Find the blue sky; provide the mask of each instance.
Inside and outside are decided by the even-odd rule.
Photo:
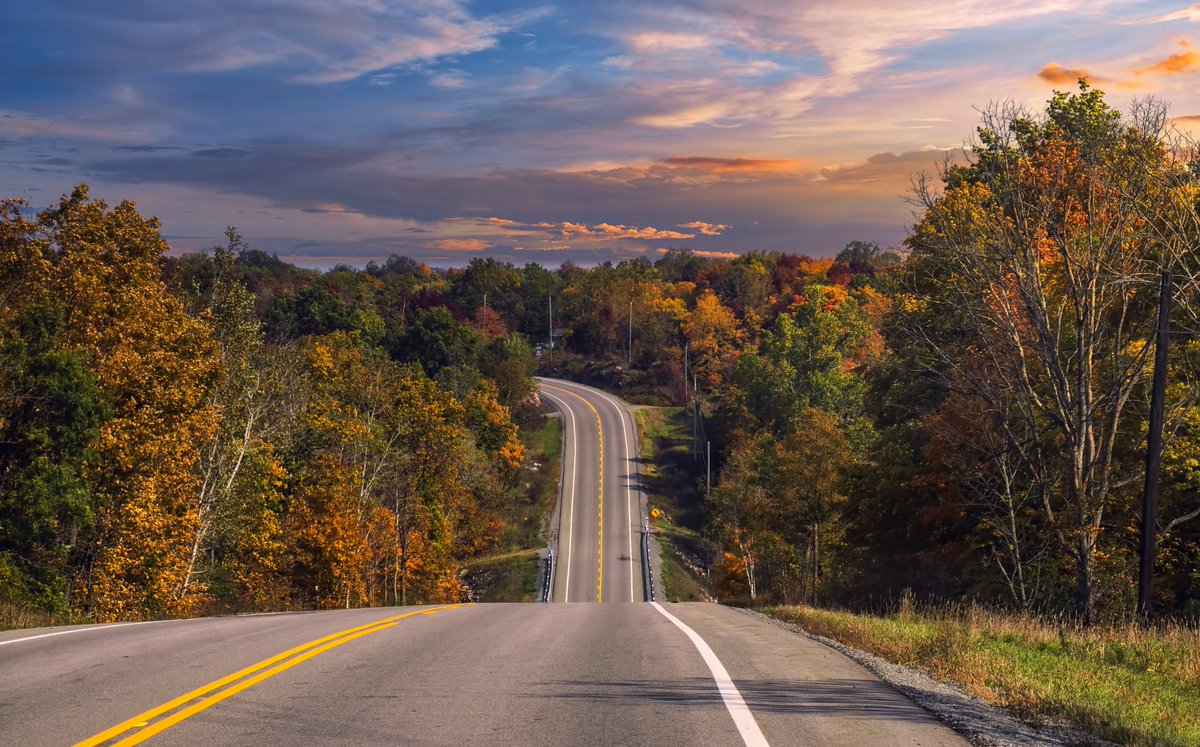
[[[127,198],[161,219],[170,243],[179,251],[212,247],[235,224],[252,245],[308,267],[363,263],[399,252],[438,265],[460,265],[480,255],[551,265],[655,256],[669,246],[719,255],[766,249],[830,256],[852,239],[898,244],[913,216],[905,197],[914,173],[930,171],[971,137],[980,107],[1004,98],[1035,108],[1084,73],[1120,107],[1149,94],[1169,101],[1177,126],[1188,130],[1200,119],[1200,9],[1183,3],[1050,0],[1000,2],[713,0],[563,3],[378,0],[127,0],[108,4],[77,0],[14,0],[0,31],[0,196],[24,197],[40,208],[82,181],[110,203]]]

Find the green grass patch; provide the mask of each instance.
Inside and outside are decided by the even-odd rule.
[[[659,511],[660,515],[652,520],[662,552],[661,580],[667,601],[707,601],[713,598],[704,575],[693,570],[696,563],[707,556],[708,549],[700,533],[703,495],[699,487],[700,467],[692,455],[691,415],[680,407],[641,407],[635,411],[639,437],[639,454],[649,507]]]
[[[862,615],[798,606],[764,608],[765,613],[799,625],[806,630],[963,685],[967,690],[1033,721],[1064,721],[1124,745],[1200,745],[1200,630],[1183,626],[1102,628],[1082,628],[970,607],[914,611],[906,606],[892,616]]]

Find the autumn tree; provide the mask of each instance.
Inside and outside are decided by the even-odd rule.
[[[209,324],[191,317],[161,279],[161,258],[168,248],[158,232],[158,221],[140,216],[132,202],[122,202],[111,210],[82,186],[28,223],[11,204],[3,215],[4,275],[13,311],[53,299],[62,321],[53,346],[86,365],[110,413],[89,441],[81,472],[90,489],[92,525],[74,539],[72,552],[77,554],[71,580],[79,607],[103,621],[144,616],[188,614],[190,603],[177,595],[187,573],[191,541],[198,518],[192,507],[200,445],[215,429],[219,416],[210,405],[210,394],[220,375],[220,364]]]
[[[1008,400],[1016,406],[1000,424],[1019,418],[1029,427],[1007,434],[1009,446],[1037,482],[1045,519],[1074,566],[1076,611],[1085,622],[1097,620],[1098,585],[1096,563],[1106,512],[1117,495],[1129,495],[1141,478],[1135,466],[1115,459],[1123,441],[1137,437],[1130,425],[1130,408],[1144,388],[1150,357],[1159,271],[1182,262],[1194,234],[1195,189],[1190,172],[1165,145],[1165,108],[1154,101],[1135,107],[1126,118],[1107,106],[1101,93],[1081,83],[1079,93],[1057,93],[1040,117],[1006,105],[986,110],[971,164],[946,170],[942,195],[924,181],[916,194],[926,213],[907,242],[913,254],[907,268],[911,297],[902,303],[910,334],[925,345],[927,370],[947,380],[952,379],[995,410]],[[972,379],[961,367],[983,356],[996,376]]]

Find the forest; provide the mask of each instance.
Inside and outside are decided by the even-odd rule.
[[[711,451],[711,489],[696,472],[705,574],[721,601],[749,604],[800,602],[865,609],[908,594],[934,601],[962,600],[1091,622],[1130,618],[1136,599],[1140,513],[1162,272],[1172,272],[1172,337],[1168,356],[1155,604],[1160,615],[1200,618],[1200,253],[1200,166],[1156,101],[1115,112],[1100,92],[1083,85],[1034,113],[999,104],[985,110],[968,158],[915,181],[915,224],[901,247],[854,241],[824,259],[771,251],[718,260],[679,249],[597,267],[516,265],[478,256],[463,268],[434,269],[404,257],[323,272],[301,269],[247,245],[233,228],[212,252],[177,256],[132,202],[110,207],[81,187],[44,212],[12,199],[0,206],[0,603],[99,621],[255,611],[451,601],[463,598],[462,564],[493,551],[505,530],[502,507],[520,497],[521,428],[543,417],[532,377],[540,371],[610,387],[632,402],[695,407]]]

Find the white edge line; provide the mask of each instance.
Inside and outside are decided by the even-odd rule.
[[[142,625],[163,622],[170,622],[173,620],[156,620],[152,621],[143,621],[109,624],[105,624],[91,627],[79,628],[68,630],[42,634],[9,640],[0,641],[1,646],[50,637],[76,633],[106,630],[114,628],[135,625]]]
[[[581,389],[599,396],[615,408],[622,426],[623,436],[626,452],[627,468],[629,473],[626,480],[627,518],[629,522],[629,527],[627,531],[628,547],[628,556],[630,560],[630,601],[639,601],[634,598],[634,583],[635,569],[633,565],[632,544],[632,537],[634,524],[631,506],[631,498],[630,483],[635,481],[636,469],[636,464],[630,451],[628,432],[626,428],[626,416],[632,417],[632,412],[618,401],[601,390],[576,384]]]
[[[753,715],[727,671],[709,645],[692,629],[667,611],[657,602],[649,602],[653,607],[689,637],[708,666],[726,707],[747,747],[767,747],[768,743],[761,731]]]
[[[569,602],[569,592],[571,557],[571,535],[573,531],[573,509],[575,494],[575,490],[577,455],[577,441],[574,416],[569,407],[564,400],[551,394],[544,392],[547,397],[561,405],[560,409],[567,415],[571,425],[571,478],[570,482],[571,500],[567,502],[568,514],[567,526],[566,579],[564,586],[564,603]],[[563,532],[560,531],[560,539]]]

